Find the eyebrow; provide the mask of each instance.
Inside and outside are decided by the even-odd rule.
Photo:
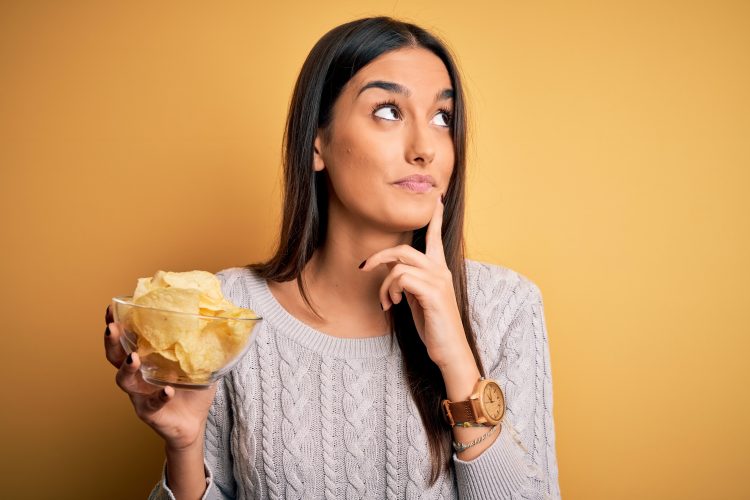
[[[435,102],[452,99],[454,98],[454,93],[453,89],[449,89],[447,88],[438,92],[435,97]]]
[[[402,95],[408,98],[411,96],[411,91],[407,88],[399,83],[380,80],[375,80],[367,83],[360,88],[355,99],[366,90],[373,88],[378,88],[393,93]],[[453,89],[447,88],[438,92],[435,97],[435,102],[443,100],[454,99],[454,93]]]

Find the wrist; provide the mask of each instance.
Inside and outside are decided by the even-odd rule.
[[[473,356],[469,350],[468,355],[456,356],[450,364],[445,364],[439,367],[441,371],[446,389],[446,395],[448,400],[453,401],[461,401],[469,399],[481,375]]]
[[[176,498],[200,498],[204,493],[207,485],[206,478],[206,470],[204,466],[203,445],[203,439],[198,439],[193,445],[180,447],[166,447],[166,469],[165,482]]]
[[[467,341],[464,340],[456,345],[443,349],[447,353],[443,358],[435,362],[443,375],[450,375],[454,373],[462,371],[468,366],[472,366],[476,367],[476,363],[470,347]]]
[[[167,442],[165,444],[165,452],[168,458],[171,456],[176,458],[189,457],[196,455],[203,456],[204,436],[202,433],[192,442],[188,444],[171,444]]]

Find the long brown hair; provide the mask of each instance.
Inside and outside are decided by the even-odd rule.
[[[304,63],[295,86],[287,119],[283,145],[284,185],[283,217],[277,251],[269,261],[246,266],[265,279],[280,282],[296,279],[299,290],[307,305],[314,311],[303,284],[302,271],[316,249],[322,245],[326,234],[328,193],[326,171],[313,171],[314,141],[318,130],[330,131],[333,105],[345,84],[363,67],[385,52],[407,47],[420,47],[431,51],[443,61],[451,79],[454,93],[452,132],[455,155],[454,170],[446,192],[442,234],[447,265],[452,274],[455,293],[465,333],[480,372],[484,374],[471,325],[466,287],[465,256],[463,233],[465,197],[466,141],[466,116],[465,99],[460,77],[452,56],[443,42],[420,27],[387,17],[374,17],[353,21],[339,26],[326,33],[314,46]],[[425,346],[419,338],[407,300],[403,300],[391,308],[391,326],[402,353],[403,366],[411,395],[419,411],[427,435],[432,461],[431,485],[450,467],[452,431],[442,417],[441,401],[447,396],[441,372],[428,356]],[[421,252],[425,251],[426,226],[414,231],[411,245]]]

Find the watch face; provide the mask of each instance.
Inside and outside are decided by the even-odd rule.
[[[484,387],[482,398],[484,407],[489,417],[495,420],[499,420],[502,416],[504,412],[504,398],[500,387],[495,383],[489,383]]]

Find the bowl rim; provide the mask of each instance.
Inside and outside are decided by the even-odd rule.
[[[133,295],[122,295],[111,298],[113,302],[124,305],[137,308],[162,312],[168,312],[172,314],[177,314],[191,317],[201,319],[215,320],[220,319],[238,321],[258,321],[263,319],[263,317],[256,314],[256,316],[252,318],[237,318],[222,316],[211,316],[179,311],[145,306],[133,303],[132,300]]]

